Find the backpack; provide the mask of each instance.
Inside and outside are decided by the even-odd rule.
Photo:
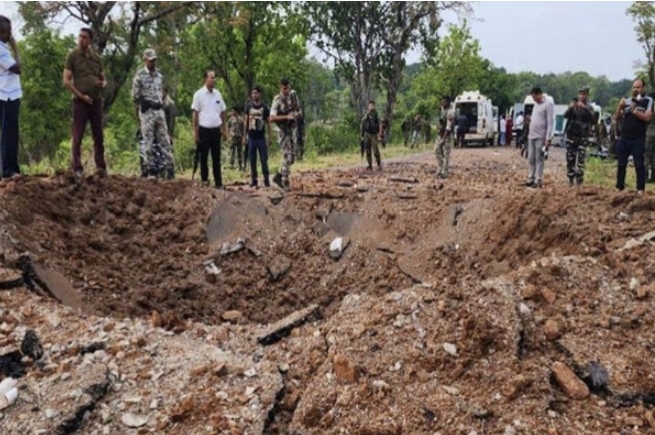
[[[380,122],[377,113],[373,114],[367,114],[366,119],[365,125],[365,129],[366,133],[371,134],[376,134],[379,132]]]

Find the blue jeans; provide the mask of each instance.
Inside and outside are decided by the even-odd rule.
[[[251,184],[255,186],[257,185],[257,153],[259,153],[259,158],[261,163],[265,186],[269,186],[268,152],[266,140],[265,138],[254,138],[248,137],[248,157],[250,161],[251,177]]]
[[[622,191],[625,187],[625,182],[626,172],[629,156],[632,154],[636,173],[637,183],[637,190],[644,191],[646,182],[645,151],[645,138],[633,139],[628,139],[622,138],[618,143],[616,147],[618,165],[617,166],[617,179],[616,188]]]
[[[20,173],[18,162],[19,126],[19,117],[20,99],[10,101],[4,101],[0,100],[0,127],[1,131],[0,146],[0,156],[2,167],[2,177],[7,178]]]
[[[504,132],[500,132],[499,135],[498,141],[498,145],[502,146],[505,145],[505,140],[506,133]]]

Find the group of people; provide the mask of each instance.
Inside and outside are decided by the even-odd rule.
[[[287,79],[280,79],[280,92],[274,97],[270,108],[262,100],[262,90],[258,85],[252,88],[242,116],[238,107],[232,107],[226,120],[226,105],[220,92],[216,88],[215,71],[207,70],[203,73],[204,85],[193,95],[192,110],[193,137],[196,144],[202,182],[208,184],[209,176],[208,160],[211,153],[214,183],[217,188],[222,188],[221,159],[221,139],[230,140],[232,167],[236,159],[240,169],[245,170],[247,158],[250,164],[250,186],[258,186],[257,155],[261,164],[264,186],[271,186],[268,164],[268,154],[272,133],[272,123],[276,126],[283,161],[280,172],[273,180],[286,190],[290,189],[290,169],[297,158],[302,157],[302,139],[303,113],[299,98]],[[70,52],[65,60],[63,84],[72,93],[72,136],[71,169],[76,177],[82,177],[81,142],[87,123],[91,125],[96,173],[101,176],[107,175],[107,166],[104,153],[102,92],[107,83],[101,57],[92,49],[93,33],[90,28],[82,28],[78,36],[78,47]],[[157,53],[149,48],[143,53],[144,67],[138,70],[134,78],[131,92],[141,137],[139,149],[143,177],[175,177],[172,139],[173,133],[174,106],[165,89],[163,76],[156,66]],[[618,160],[616,188],[623,191],[629,157],[633,157],[637,178],[637,192],[643,195],[647,176],[646,159],[655,182],[655,122],[652,123],[653,98],[644,94],[645,82],[638,78],[632,85],[632,98],[622,98],[613,118],[621,131],[615,152]],[[14,179],[21,176],[18,161],[19,111],[22,92],[20,81],[21,69],[20,56],[9,19],[0,15],[0,102],[2,179]],[[512,131],[520,148],[525,138],[529,170],[526,187],[543,187],[544,165],[554,133],[554,105],[544,95],[540,88],[536,87],[530,91],[535,103],[529,116],[519,113],[512,125],[511,119],[500,123],[499,145],[512,143]],[[571,186],[583,184],[587,143],[596,123],[587,87],[581,87],[577,98],[573,100],[564,114],[567,124],[565,135],[566,146],[567,178]],[[378,117],[375,102],[371,101],[360,125],[360,138],[367,161],[367,169],[372,170],[374,157],[378,168],[382,168],[379,145],[387,142],[390,131],[388,119]],[[441,179],[448,177],[450,148],[459,124],[466,125],[465,113],[456,118],[450,98],[443,98],[435,151]],[[426,123],[418,114],[403,121],[402,130],[407,142],[410,131],[414,147]]]
[[[276,125],[283,160],[278,180],[280,187],[288,190],[290,170],[297,156],[303,156],[298,144],[302,139],[303,113],[299,98],[287,79],[280,80],[280,93],[274,97],[270,108],[262,102],[262,89],[256,85],[250,92],[251,99],[246,105],[242,120],[237,107],[230,110],[230,119],[226,120],[226,105],[220,92],[215,87],[216,79],[214,70],[206,70],[203,74],[204,84],[194,95],[191,107],[193,134],[202,183],[209,184],[209,155],[211,154],[214,183],[217,188],[222,188],[221,159],[221,139],[230,139],[235,149],[239,151],[239,167],[245,168],[245,156],[249,156],[251,186],[258,186],[257,154],[261,163],[264,185],[269,186],[268,153],[271,134],[271,123]],[[79,30],[77,47],[66,56],[62,84],[72,93],[72,132],[71,171],[76,178],[82,178],[84,171],[81,155],[81,145],[86,125],[90,123],[93,140],[93,153],[97,176],[104,176],[108,173],[104,146],[102,93],[107,84],[102,59],[93,49],[93,31],[87,27]],[[139,127],[139,154],[143,177],[172,179],[176,176],[173,149],[174,104],[165,88],[163,75],[157,68],[157,53],[150,48],[143,52],[144,67],[136,72],[132,85],[131,94]],[[22,90],[20,81],[21,67],[18,48],[12,33],[11,21],[0,14],[0,105],[2,178],[14,179],[21,176],[18,161],[19,113]]]
[[[644,93],[645,83],[641,78],[633,81],[631,98],[622,98],[614,115],[615,122],[620,125],[621,134],[616,146],[617,167],[616,180],[616,188],[620,191],[625,189],[626,170],[630,156],[632,156],[636,174],[636,189],[638,196],[645,192],[646,178],[645,150],[647,128],[652,119],[653,99]],[[594,130],[596,125],[594,111],[589,99],[589,88],[583,85],[579,90],[578,97],[573,99],[564,114],[567,124],[564,135],[566,146],[567,179],[570,186],[581,186],[584,180],[586,153],[591,134],[597,134]],[[530,91],[535,103],[529,118],[529,132],[527,138],[527,154],[529,165],[528,180],[524,183],[528,187],[543,187],[544,163],[551,145],[554,131],[554,104],[545,98],[541,88],[535,87]]]

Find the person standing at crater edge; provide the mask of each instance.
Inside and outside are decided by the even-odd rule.
[[[90,28],[81,28],[78,35],[78,47],[70,52],[66,57],[63,78],[63,85],[73,94],[72,107],[72,115],[73,119],[72,128],[71,168],[76,177],[80,177],[84,174],[81,158],[81,145],[87,121],[90,123],[93,139],[94,159],[96,167],[96,173],[101,176],[106,175],[106,164],[104,155],[103,112],[102,90],[106,85],[103,63],[101,57],[92,49],[93,33]]]

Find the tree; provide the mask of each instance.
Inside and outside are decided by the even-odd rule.
[[[438,46],[438,30],[441,24],[440,14],[447,9],[460,13],[470,13],[471,9],[468,3],[461,2],[427,1],[419,2],[386,2],[386,10],[383,9],[384,24],[382,36],[385,46],[385,61],[382,65],[381,77],[386,93],[385,117],[391,119],[397,96],[404,77],[403,72],[405,65],[404,57],[411,47],[419,45],[428,58],[433,58]]]
[[[314,42],[318,49],[331,61],[335,63],[335,73],[349,84],[351,93],[351,104],[358,117],[364,113],[368,101],[373,98],[374,82],[380,69],[379,63],[384,52],[382,35],[383,31],[383,10],[381,2],[362,1],[360,2],[303,2],[302,8],[307,17],[311,17],[310,26]]]
[[[28,32],[43,28],[48,24],[59,18],[67,19],[72,18],[83,26],[90,27],[94,33],[94,45],[99,54],[103,55],[107,78],[107,87],[104,93],[104,106],[107,111],[116,99],[122,86],[134,72],[135,63],[139,57],[139,41],[143,32],[168,15],[189,7],[194,2],[117,2],[113,1],[103,2],[90,1],[66,2],[52,1],[54,2],[19,2],[19,12],[25,21],[25,27]],[[56,64],[62,64],[63,60]]]
[[[440,14],[443,10],[470,11],[470,6],[461,2],[367,2],[303,2],[302,6],[306,16],[310,17],[310,24],[315,45],[334,63],[337,75],[347,81],[351,90],[351,103],[358,116],[363,115],[368,101],[373,99],[376,90],[385,90],[387,103],[384,115],[391,117],[398,93],[402,83],[405,64],[404,57],[410,48],[418,46],[428,53],[433,53],[438,41],[437,31],[441,23]]]
[[[22,70],[21,81],[23,93],[20,121],[21,127],[21,148],[27,155],[27,159],[31,162],[39,162],[45,158],[53,158],[56,153],[61,142],[70,137],[71,107],[71,95],[61,84],[62,78],[62,71],[52,66],[62,64],[69,47],[74,44],[74,39],[70,37],[63,38],[53,31],[43,28],[26,36],[20,43],[20,50],[22,54]]]
[[[221,81],[227,102],[242,105],[248,97],[251,88],[256,84],[264,85],[270,98],[277,91],[279,79],[285,76],[291,80],[294,87],[299,88],[303,84],[305,65],[304,59],[306,55],[304,22],[287,5],[280,2],[209,2],[202,5],[197,11],[194,24],[188,27],[182,37],[182,46],[194,48],[180,53],[182,64],[196,71],[193,77],[194,85],[189,84],[192,90],[199,82],[199,73],[206,68],[213,68]]]
[[[472,37],[466,21],[460,26],[450,25],[448,34],[441,40],[435,53],[431,58],[427,59],[420,74],[413,81],[413,94],[420,97],[427,109],[433,112],[437,110],[441,98],[447,96],[453,98],[467,90],[478,90],[483,77],[485,64],[479,53],[480,49],[479,42]]]
[[[635,31],[637,35],[637,39],[642,45],[646,59],[645,62],[639,62],[638,64],[646,69],[648,81],[653,87],[655,84],[655,6],[654,2],[648,1],[634,2],[627,10],[627,12],[635,23]]]

